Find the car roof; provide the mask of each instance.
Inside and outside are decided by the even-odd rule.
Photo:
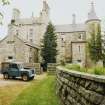
[[[2,64],[25,64],[22,62],[2,62]]]

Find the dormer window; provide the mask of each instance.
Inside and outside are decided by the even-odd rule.
[[[66,35],[63,33],[61,33],[61,35]]]

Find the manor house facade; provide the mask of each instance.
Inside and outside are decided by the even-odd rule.
[[[76,16],[74,13],[73,16],[72,24],[59,25],[55,25],[55,32],[57,36],[57,40],[58,46],[57,51],[58,49],[57,62],[59,62],[62,60],[68,62],[78,63],[79,62],[85,63],[86,61],[86,50],[85,48],[87,39],[90,37],[89,35],[91,31],[91,29],[90,25],[94,23],[96,27],[99,23],[100,25],[100,21],[95,12],[94,5],[92,2],[91,7],[91,8],[88,14],[88,18],[85,22],[81,24],[77,24],[76,21]],[[20,39],[24,40],[29,43],[32,48],[27,48],[30,50],[23,51],[28,53],[29,54],[25,54],[29,56],[28,59],[27,61],[25,60],[24,62],[29,62],[30,62],[30,58],[33,59],[30,56],[31,55],[29,51],[33,48],[36,49],[37,53],[34,52],[34,56],[38,56],[39,61],[37,61],[38,63],[41,59],[40,54],[41,42],[47,26],[50,21],[49,15],[50,11],[50,9],[48,3],[45,1],[43,1],[43,7],[40,13],[39,17],[34,17],[33,14],[30,18],[22,19],[24,18],[20,18],[20,12],[18,9],[14,9],[13,12],[13,16],[11,20],[11,22],[8,26],[8,34],[6,37],[15,36],[19,38]],[[15,57],[17,61],[18,59],[18,54],[20,53],[20,54],[22,57],[21,52],[15,54],[16,50],[12,50],[12,54],[11,52],[9,53],[9,49],[10,50],[7,45],[8,45],[8,43],[5,43],[5,44],[2,49],[2,46],[0,49],[0,58],[6,60],[4,59],[9,59],[11,56],[14,60]],[[5,37],[4,40],[3,41],[6,42],[11,42],[11,39],[10,41],[5,40]],[[13,43],[13,45],[9,43],[10,47],[11,46],[15,45]],[[0,47],[2,45],[2,40],[0,43]],[[5,48],[8,49],[8,50],[5,51]],[[4,55],[3,51],[5,54],[6,55]],[[21,49],[21,44],[20,47]],[[4,47],[4,51],[3,49]]]

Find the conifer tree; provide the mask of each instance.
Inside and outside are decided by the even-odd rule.
[[[57,46],[57,39],[56,35],[54,31],[55,31],[54,27],[50,22],[49,24],[46,31],[44,35],[43,43],[41,51],[41,55],[43,59],[46,64],[49,63],[56,63],[56,62],[57,48],[56,50]]]
[[[97,25],[97,29],[96,42],[96,48],[97,52],[96,50],[97,54],[97,59],[98,61],[102,59],[102,43],[101,32],[101,28],[99,24]]]
[[[95,26],[93,23],[92,27],[92,31],[90,35],[91,35],[91,37],[88,41],[88,49],[89,55],[91,59],[94,63],[99,62],[97,61],[102,60],[102,46],[101,33],[101,29],[99,24],[98,23],[97,27],[95,31]]]

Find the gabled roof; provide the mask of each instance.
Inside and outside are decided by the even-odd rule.
[[[64,25],[55,25],[55,31],[56,33],[65,32],[74,32],[85,31],[86,29],[86,28],[85,24],[74,24],[76,25],[70,24],[66,24]]]
[[[37,45],[26,40],[19,37],[20,36],[14,35],[14,37],[18,38],[20,40],[25,44],[29,46],[31,46],[35,48],[39,49],[41,48]],[[1,40],[0,39],[0,43],[1,43],[7,38],[12,35],[8,35],[5,37]]]

